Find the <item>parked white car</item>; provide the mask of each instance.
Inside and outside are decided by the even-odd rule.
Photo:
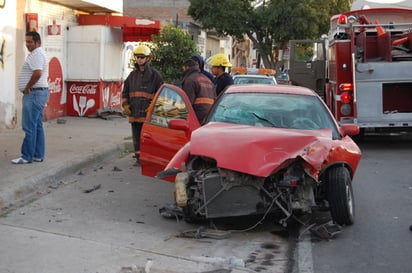
[[[238,74],[233,76],[234,84],[257,84],[255,83],[266,84],[275,85],[278,83],[277,82],[274,76],[264,75],[243,74]]]

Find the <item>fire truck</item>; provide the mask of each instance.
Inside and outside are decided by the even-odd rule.
[[[330,21],[331,28],[328,35],[319,40],[290,40],[289,75],[292,84],[309,87],[317,92],[324,100],[339,123],[353,123],[358,124],[362,133],[366,130],[381,131],[388,129],[393,130],[406,130],[412,128],[412,10],[395,8],[378,8],[349,11],[332,17]]]

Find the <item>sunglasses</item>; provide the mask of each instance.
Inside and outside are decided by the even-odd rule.
[[[139,59],[143,59],[147,57],[143,55],[144,56],[140,55],[135,55],[135,58]]]

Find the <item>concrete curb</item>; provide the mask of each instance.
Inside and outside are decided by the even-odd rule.
[[[35,175],[24,181],[16,182],[12,186],[5,189],[0,192],[0,213],[5,213],[10,210],[28,203],[40,196],[50,191],[50,187],[56,187],[60,184],[60,180],[65,177],[102,162],[114,157],[122,156],[130,152],[131,143],[126,142],[120,143],[107,144],[104,149],[85,156],[85,155],[69,158],[65,161],[53,164],[49,170],[43,172],[39,175]],[[35,165],[40,163],[31,163]]]

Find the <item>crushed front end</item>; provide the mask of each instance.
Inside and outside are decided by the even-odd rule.
[[[300,158],[288,161],[283,168],[267,177],[259,177],[245,173],[217,167],[216,161],[210,158],[198,156],[194,156],[189,160],[185,171],[179,175],[175,182],[176,202],[183,210],[185,219],[191,221],[202,219],[206,219],[250,215],[263,215],[276,212],[281,212],[279,222],[284,225],[294,212],[310,213],[315,203],[315,194],[318,184],[308,173],[305,169],[305,162]]]

